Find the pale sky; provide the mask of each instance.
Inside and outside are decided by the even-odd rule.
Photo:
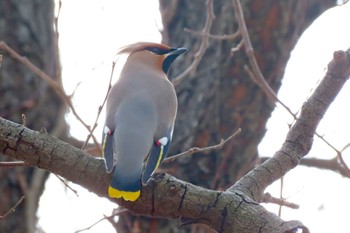
[[[136,0],[125,1],[119,0],[63,0],[59,23],[61,58],[63,70],[63,80],[67,93],[71,94],[77,83],[81,82],[74,96],[74,103],[79,114],[89,123],[93,123],[107,88],[111,65],[115,52],[120,46],[138,41],[152,41],[159,42],[161,38],[159,32],[161,26],[157,0],[148,1]],[[327,64],[331,59],[333,51],[341,49],[345,50],[350,47],[350,33],[349,29],[350,15],[350,4],[330,10],[320,17],[303,35],[295,49],[288,64],[282,86],[278,97],[294,111],[298,110],[319,80],[323,77]],[[326,233],[330,232],[347,233],[349,228],[348,215],[343,213],[350,209],[350,180],[331,172],[321,171],[300,166],[292,171],[284,179],[284,197],[302,206],[299,210],[282,209],[282,219],[299,219],[313,232]],[[55,176],[51,176],[46,185],[46,190],[41,199],[39,214],[39,225],[48,233],[65,232],[69,233],[89,226],[106,215],[110,215],[117,206],[104,198],[100,198],[73,184],[74,189],[78,190],[79,197],[66,188]],[[350,114],[347,109],[350,92],[349,83],[344,88],[320,125],[318,132],[323,135],[334,145],[340,149],[350,141],[350,125],[348,121]],[[268,130],[265,138],[259,147],[259,151],[262,156],[271,156],[278,150],[286,135],[291,118],[282,108],[277,107],[267,126]],[[314,147],[308,157],[332,158],[335,154],[331,149],[319,140],[315,139]],[[69,114],[67,118],[71,125],[71,132],[75,137],[86,138],[87,131]],[[107,233],[115,231],[107,221],[103,221],[86,232],[91,233],[103,232]],[[279,182],[275,182],[267,191],[279,196]],[[278,209],[272,205],[265,206],[276,214]],[[350,164],[350,151],[345,151],[344,156]],[[95,135],[102,135],[99,127]],[[101,116],[101,125],[105,116]]]

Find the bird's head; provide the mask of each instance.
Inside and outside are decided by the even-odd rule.
[[[163,72],[167,74],[169,70],[171,65],[178,56],[186,52],[188,50],[185,48],[174,48],[167,45],[149,42],[140,42],[128,45],[121,48],[118,52],[118,54],[128,54],[129,56],[127,62],[133,64],[137,63],[141,65],[149,66],[149,67]]]

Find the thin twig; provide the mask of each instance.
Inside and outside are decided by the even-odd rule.
[[[186,151],[183,152],[169,157],[164,160],[165,163],[174,161],[176,159],[183,156],[201,152],[207,152],[213,150],[221,149],[225,144],[236,136],[241,132],[241,129],[239,127],[234,133],[224,140],[225,139],[221,139],[220,143],[219,143],[215,145],[202,148],[195,147],[191,148]]]
[[[40,69],[36,66],[27,58],[18,54],[17,52],[7,45],[4,41],[0,41],[0,48],[7,52],[9,55],[26,66],[34,73],[40,78],[46,82],[56,93],[71,110],[73,114],[89,132],[91,131],[90,126],[86,124],[76,111],[72,103],[71,98],[68,97],[62,87],[58,82],[53,79],[42,70]],[[96,138],[92,135],[93,140],[96,145],[100,145],[99,144]]]
[[[341,150],[341,152],[343,152],[350,147],[350,143],[347,143]]]
[[[296,121],[297,115],[293,113],[291,109],[278,98],[277,95],[268,83],[264,77],[261,71],[257,62],[254,54],[254,50],[252,46],[247,28],[245,22],[243,13],[240,2],[239,0],[232,0],[233,6],[239,26],[239,30],[241,31],[242,38],[244,42],[246,51],[252,71],[246,64],[244,67],[245,70],[251,78],[265,93],[274,103],[276,102],[280,104]],[[336,152],[342,164],[347,168],[349,167],[344,163],[340,152],[325,139],[319,133],[315,132],[315,135],[319,137],[322,140]]]
[[[75,233],[79,233],[84,231],[89,230],[96,225],[104,220],[108,220],[115,217],[116,216],[120,215],[121,214],[129,211],[129,210],[125,208],[120,210],[119,210],[111,215],[112,216],[105,216],[91,225],[90,226],[80,230],[75,231]]]
[[[283,196],[284,184],[284,177],[283,175],[280,179],[280,193],[279,197],[280,196],[279,198],[282,200],[284,200]],[[278,216],[281,217],[282,213],[282,209],[283,205],[279,205]],[[266,194],[265,195],[266,197]]]
[[[210,187],[211,189],[216,190],[222,190],[223,188],[224,187],[220,187],[220,182],[224,176],[225,169],[228,163],[229,159],[233,156],[234,156],[234,153],[224,153],[224,154],[219,160],[219,164],[216,169],[215,174],[211,182]],[[230,146],[232,146],[231,144]],[[230,149],[229,150],[230,152]]]
[[[206,36],[212,39],[221,40],[231,40],[236,39],[239,35],[240,37],[240,31],[236,31],[235,33],[231,34],[215,35],[208,33],[205,34],[202,30],[202,32],[191,30],[193,29],[184,28],[184,31],[187,32],[188,32],[194,35],[202,37],[202,36]]]
[[[68,185],[66,181],[59,176],[54,173],[53,173],[65,186],[69,189],[78,197],[79,197],[79,195],[77,191]]]
[[[342,150],[339,150],[336,148],[321,135],[316,132],[315,135],[316,135],[325,143],[336,152],[336,156],[337,160],[336,160],[343,169],[343,173],[350,174],[350,170],[343,158],[342,153],[347,147],[347,145],[344,146]]]
[[[57,17],[56,15],[54,23],[55,27],[55,31],[57,36],[58,39],[59,37],[59,33],[58,29],[59,19],[61,15],[62,3],[62,1],[60,0],[58,2],[57,13]]]
[[[76,92],[82,83],[82,81],[79,81],[75,86],[71,94],[67,96],[69,96],[69,98],[73,98]]]
[[[337,155],[337,159],[338,159],[337,161],[339,162],[341,167],[344,169],[346,174],[350,174],[350,170],[345,161],[343,158],[342,154],[340,151]]]
[[[242,41],[241,39],[240,41],[237,46],[236,46],[232,48],[231,49],[231,55],[236,52],[240,50],[244,43],[243,39]]]
[[[337,156],[331,159],[326,160],[322,159],[312,158],[306,158],[302,160],[301,160],[300,164],[305,166],[314,167],[321,169],[325,169],[335,172],[339,172],[342,176],[350,178],[350,171],[345,162],[343,161],[339,161],[339,157],[337,154]]]
[[[19,204],[24,200],[25,196],[22,196],[19,200],[11,209],[7,211],[4,215],[0,216],[0,221],[1,221],[7,217],[9,215],[15,212],[16,209]]]
[[[337,156],[331,159],[327,159],[309,158],[304,158],[300,161],[300,165],[310,167],[329,170],[335,172],[337,172],[343,176],[346,177],[350,178],[350,171],[345,168],[344,166],[339,163],[338,158]],[[267,160],[271,158],[269,157],[261,157],[260,160],[261,163],[265,162]]]
[[[248,57],[249,61],[250,64],[253,70],[254,77],[257,79],[259,85],[264,88],[264,90],[273,101],[278,101],[278,99],[276,95],[264,78],[261,72],[254,55],[254,51],[252,46],[247,28],[244,17],[243,11],[240,4],[240,0],[232,0],[236,18],[239,26],[239,29],[241,33],[243,41],[244,41],[246,53]]]
[[[210,36],[209,35],[213,20],[215,19],[215,16],[213,8],[213,0],[207,0],[206,3],[206,10],[207,16],[205,24],[202,30],[202,34],[203,34],[201,43],[199,48],[196,53],[195,52],[194,58],[190,66],[180,74],[176,77],[174,78],[172,82],[175,87],[179,85],[179,84],[186,76],[192,72],[195,72],[197,67],[201,60],[205,52],[209,45],[209,40]]]
[[[273,197],[270,193],[265,193],[263,196],[263,203],[270,203],[277,204],[281,206],[285,206],[294,209],[298,209],[299,207],[299,205],[294,203],[289,202],[285,200],[282,198],[277,198]]]
[[[91,130],[85,142],[82,147],[82,150],[84,150],[89,141],[93,134],[93,133],[97,126],[98,125],[97,122],[99,118],[103,108],[107,100],[108,96],[109,93],[112,86],[113,85],[111,85],[114,72],[115,66],[117,61],[113,61],[112,66],[112,68],[109,82],[107,91],[104,99],[102,105],[99,106],[97,116],[92,129]],[[100,144],[97,144],[98,148],[101,150],[102,150]]]
[[[340,164],[343,168],[347,174],[350,174],[350,170],[343,158],[342,154],[350,145],[350,143],[347,144],[341,149],[337,155],[337,157],[340,162]]]
[[[283,106],[286,110],[292,114],[294,113],[289,109],[289,107],[279,100],[275,92],[274,91],[267,82],[264,77],[261,71],[257,62],[254,54],[254,50],[252,46],[247,28],[244,17],[243,11],[240,2],[240,0],[232,0],[233,6],[235,13],[236,17],[245,47],[246,53],[248,57],[250,65],[252,68],[252,72],[248,72],[250,71],[247,65],[244,67],[245,69],[248,73],[250,77],[254,80],[256,84],[260,86],[262,89],[273,102],[277,102]]]
[[[25,114],[23,114],[21,115],[22,121],[22,125],[26,127],[27,123],[27,119]]]
[[[30,167],[32,166],[27,163],[22,161],[9,161],[7,162],[0,162],[0,167],[8,168],[21,167]]]

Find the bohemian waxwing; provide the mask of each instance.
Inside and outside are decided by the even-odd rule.
[[[118,80],[111,89],[108,96],[106,110],[106,118],[103,136],[103,156],[105,160],[106,169],[108,173],[114,171],[108,193],[111,198],[122,198],[128,201],[135,201],[140,197],[141,184],[146,185],[150,177],[162,162],[168,150],[172,137],[177,109],[177,97],[173,86],[167,77],[167,73],[174,60],[180,55],[188,50],[184,48],[174,48],[161,44],[145,42],[140,42],[122,47],[119,53],[126,53],[128,57]]]

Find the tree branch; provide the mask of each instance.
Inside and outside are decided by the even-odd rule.
[[[338,94],[350,75],[350,49],[346,51],[338,51],[334,52],[333,59],[329,64],[327,73],[308,100],[303,104],[300,115],[288,133],[287,137],[279,151],[272,157],[240,179],[237,183],[228,189],[230,191],[239,191],[250,195],[252,199],[259,202],[263,202],[263,193],[267,186],[271,185],[275,181],[279,179],[290,170],[297,166],[302,158],[309,152],[312,146],[313,138],[317,127],[320,121],[323,117],[328,108]]]
[[[304,166],[309,167],[327,170],[338,173],[343,176],[349,178],[350,178],[350,172],[348,168],[343,166],[340,162],[338,156],[331,159],[308,158],[303,158],[300,162],[299,164]],[[262,163],[268,160],[270,158],[268,157],[261,157],[260,160]]]
[[[111,200],[128,209],[135,214],[154,216],[168,218],[179,218],[188,223],[205,223],[218,232],[290,232],[300,229],[307,233],[308,229],[297,221],[286,222],[266,210],[258,203],[264,201],[264,189],[297,165],[300,161],[309,151],[312,145],[313,136],[317,126],[328,108],[348,78],[350,71],[349,51],[338,51],[334,53],[334,58],[328,66],[328,72],[313,94],[303,106],[299,117],[291,128],[281,149],[271,158],[245,176],[225,192],[220,192],[202,188],[185,182],[166,174],[159,174],[153,177],[147,186],[143,186],[141,197],[134,203],[128,202],[118,199]],[[44,131],[39,132],[31,130],[21,125],[0,118],[0,152],[13,158],[23,161],[29,165],[45,169],[83,186],[84,187],[102,197],[108,198],[107,190],[112,175],[105,172],[104,162],[89,155],[78,149],[51,136]]]
[[[296,121],[297,116],[283,101],[279,99],[277,95],[268,83],[264,77],[260,69],[254,54],[254,50],[252,45],[248,31],[244,17],[243,11],[239,0],[232,0],[234,10],[239,27],[239,31],[242,36],[242,39],[239,45],[232,49],[232,52],[235,52],[243,43],[245,46],[245,51],[247,55],[250,64],[251,70],[248,65],[245,65],[244,68],[247,73],[254,83],[258,85],[261,89],[269,98],[273,103],[278,102]],[[315,132],[316,135],[328,145],[336,151],[338,151],[332,145],[319,134]]]
[[[201,32],[202,36],[202,40],[199,48],[195,54],[194,59],[190,65],[183,72],[173,79],[172,83],[176,88],[185,77],[192,72],[195,72],[205,52],[209,45],[210,31],[212,24],[212,23],[215,18],[213,3],[213,0],[207,0],[206,3],[206,10],[207,10],[206,14],[207,16],[205,24]]]
[[[309,167],[313,167],[321,169],[324,169],[332,171],[337,172],[343,176],[346,177],[350,178],[350,173],[348,169],[340,164],[337,157],[335,157],[335,158],[327,160],[322,159],[312,158],[302,159],[300,163],[302,165]]]
[[[13,213],[21,202],[25,199],[25,196],[22,196],[16,204],[9,210],[3,215],[0,215],[0,222],[4,219],[9,215]]]
[[[218,232],[270,232],[283,232],[299,228],[307,229],[299,221],[284,221],[244,195],[237,192],[221,192],[205,189],[177,179],[167,174],[158,174],[153,177],[147,186],[142,187],[141,197],[134,203],[116,199],[110,200],[128,209],[134,214],[144,215],[168,218],[179,218],[183,220],[190,220],[194,223],[205,223]],[[0,118],[0,152],[14,158],[24,161],[32,166],[38,167],[50,171],[84,187],[102,197],[108,198],[107,189],[111,179],[111,174],[106,174],[103,160],[95,158],[76,148],[51,136],[45,132],[34,131],[16,123]]]
[[[224,140],[225,139],[221,139],[220,143],[218,143],[218,144],[202,148],[194,147],[193,147],[185,151],[175,155],[169,157],[165,159],[164,160],[165,163],[171,162],[179,158],[184,156],[189,155],[196,153],[204,153],[213,150],[222,149],[222,148],[225,144],[236,136],[241,132],[241,130],[240,128],[237,130],[227,138]]]
[[[252,79],[264,92],[272,101],[273,103],[277,102],[283,106],[292,116],[296,115],[291,111],[289,107],[280,100],[278,98],[276,94],[265,79],[260,69],[255,57],[254,52],[253,46],[252,46],[248,31],[244,17],[243,11],[239,0],[232,0],[232,2],[235,14],[239,27],[240,34],[242,35],[242,41],[245,46],[245,50],[252,70],[249,69],[248,64],[243,67]]]
[[[27,58],[19,54],[5,43],[4,41],[0,41],[0,49],[2,49],[7,52],[10,56],[21,63],[27,67],[35,74],[44,81],[52,88],[65,104],[69,107],[73,114],[80,123],[86,128],[88,132],[91,132],[90,126],[86,123],[84,121],[79,115],[75,109],[70,97],[66,95],[61,84],[53,79],[42,70],[40,69],[36,66]],[[96,146],[99,147],[99,144],[97,140],[94,135],[91,135],[93,139]]]

